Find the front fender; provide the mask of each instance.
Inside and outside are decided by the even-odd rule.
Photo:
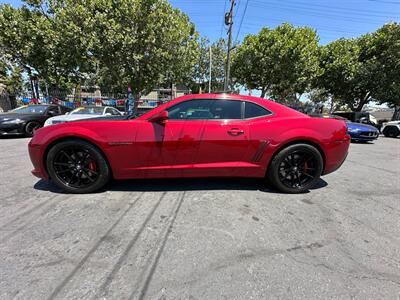
[[[40,170],[41,176],[43,178],[48,178],[46,163],[46,156],[48,151],[53,144],[58,141],[70,138],[77,138],[85,140],[95,145],[100,149],[104,149],[108,146],[103,136],[97,132],[83,127],[69,124],[65,127],[63,123],[59,125],[55,125],[42,128],[36,131],[34,136],[29,144],[29,150],[32,161],[36,169]],[[103,151],[104,155],[109,159],[107,153]]]

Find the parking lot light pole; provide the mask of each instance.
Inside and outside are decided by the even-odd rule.
[[[212,82],[211,84],[212,78],[212,47],[210,44],[209,53],[210,57],[209,68],[209,87],[208,92],[211,93],[211,88]]]

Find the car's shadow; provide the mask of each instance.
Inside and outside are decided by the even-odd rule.
[[[375,141],[361,141],[351,140],[351,143],[354,144],[360,144],[373,145]]]
[[[111,181],[106,187],[97,192],[100,193],[111,191],[129,191],[133,192],[138,191],[150,192],[155,191],[186,191],[209,190],[241,190],[258,191],[278,194],[280,192],[273,188],[264,181],[266,180],[251,178],[183,178],[179,179],[144,179]],[[48,191],[55,193],[64,193],[63,191],[50,181],[40,180],[34,185],[34,189]],[[328,185],[326,181],[320,178],[317,183],[312,189],[313,190],[325,187]]]
[[[11,135],[0,135],[0,139],[28,139],[31,137],[27,137],[23,135],[13,135],[9,134]]]

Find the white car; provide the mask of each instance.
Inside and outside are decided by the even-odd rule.
[[[386,137],[394,137],[394,138],[400,135],[400,121],[389,121],[391,122],[383,123],[382,126],[381,131],[384,135]]]
[[[44,126],[54,125],[56,124],[73,121],[87,119],[94,118],[102,116],[120,116],[124,114],[116,109],[112,107],[92,106],[88,106],[86,107],[79,107],[67,114],[49,118],[45,121]]]

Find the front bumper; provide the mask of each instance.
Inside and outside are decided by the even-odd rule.
[[[24,129],[25,123],[11,124],[7,124],[1,123],[0,126],[0,135],[5,135],[20,134],[24,134]]]
[[[352,140],[355,141],[372,141],[377,139],[379,135],[379,132],[374,132],[370,131],[372,132],[349,132],[349,136],[350,135]]]
[[[31,141],[28,145],[28,149],[30,158],[34,168],[31,172],[33,175],[39,178],[46,179],[46,181],[49,177],[46,170],[44,162],[42,159],[43,155],[41,146],[37,144],[33,144],[31,139]]]

